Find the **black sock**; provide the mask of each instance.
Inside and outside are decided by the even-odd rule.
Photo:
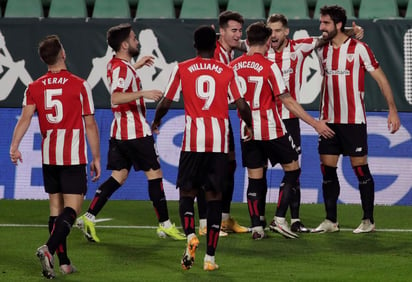
[[[292,189],[292,193],[290,207],[291,218],[294,219],[299,219],[299,214],[301,198],[301,192],[299,178],[294,189]]]
[[[369,169],[368,164],[359,166],[353,168],[355,173],[358,178],[363,212],[363,219],[370,219],[371,223],[374,223],[373,210],[374,212],[374,181]]]
[[[95,195],[88,209],[88,212],[96,216],[99,213],[106,203],[111,196],[121,185],[111,176],[101,185],[99,187],[96,191]]]
[[[188,235],[192,233],[195,233],[194,210],[194,198],[190,197],[180,197],[179,202],[179,212],[182,226],[186,235]]]
[[[234,178],[236,167],[236,160],[230,160],[228,163],[228,167],[226,181],[226,188],[223,192],[222,195],[222,212],[225,213],[230,213],[230,208],[232,200],[234,189]]]
[[[299,177],[301,169],[296,169],[298,170],[290,171],[285,171],[284,173],[284,177],[280,186],[279,193],[278,203],[275,215],[278,217],[282,217],[284,218],[286,216],[287,210],[290,204],[293,191],[294,190],[296,186],[297,180]]]
[[[70,265],[70,261],[67,255],[66,238],[58,247],[56,250],[57,255],[59,260],[59,264],[62,265],[66,264],[69,265]],[[53,230],[55,221],[57,217],[58,216],[50,216],[49,219],[48,224],[49,230],[49,234],[51,234]]]
[[[199,219],[206,219],[207,217],[207,206],[205,196],[205,192],[203,189],[199,189],[197,194],[197,198],[198,214]]]
[[[158,178],[156,179],[148,180],[148,188],[150,200],[151,200],[154,208],[159,222],[163,222],[168,220],[169,219],[167,203],[166,198],[163,187],[162,178]]]
[[[323,176],[323,181],[322,186],[324,202],[326,214],[326,219],[327,219],[335,223],[337,222],[337,202],[340,192],[340,187],[336,171],[337,169],[336,167],[332,167],[323,165],[321,165],[321,169]]]
[[[261,203],[262,192],[264,184],[264,180],[262,179],[256,179],[248,178],[249,182],[247,192],[247,200],[249,213],[251,220],[252,227],[261,226],[260,216],[259,203]]]
[[[265,216],[266,202],[266,197],[268,188],[267,179],[267,167],[264,167],[263,174],[263,181],[261,191],[261,196],[259,199],[258,207],[260,216]]]
[[[69,207],[65,207],[62,213],[57,217],[55,221],[53,230],[46,244],[48,247],[51,254],[54,254],[57,249],[62,242],[65,242],[67,237],[74,222],[76,218],[76,214],[75,210]]]
[[[214,257],[219,237],[220,227],[222,216],[222,204],[220,200],[215,200],[207,202],[208,209],[207,210],[207,249],[206,254]]]

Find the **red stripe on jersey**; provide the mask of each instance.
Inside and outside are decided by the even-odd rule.
[[[356,119],[356,106],[355,97],[356,93],[354,93],[353,77],[350,75],[345,75],[347,94],[346,92],[347,98],[348,116],[348,120],[347,122],[351,124],[355,123]],[[356,45],[355,41],[351,41],[348,47],[347,54],[346,66],[346,70],[349,70],[353,75],[354,71],[354,56]]]
[[[337,75],[332,75],[332,81],[333,91],[332,96],[333,94],[334,114],[336,124],[341,122],[341,115],[340,98],[341,92],[340,94],[339,83],[339,76]],[[339,70],[340,48],[336,49],[335,48],[331,48],[332,56],[332,62],[331,67],[332,65],[332,70]]]

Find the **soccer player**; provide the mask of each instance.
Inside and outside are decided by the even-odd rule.
[[[57,35],[49,35],[39,42],[38,51],[41,59],[48,67],[48,72],[44,75],[28,85],[24,96],[22,113],[15,128],[10,147],[10,159],[16,165],[23,160],[19,145],[30,124],[33,115],[37,111],[42,140],[42,167],[45,191],[49,194],[50,206],[50,214],[48,223],[50,236],[45,245],[38,248],[36,254],[42,265],[42,274],[49,279],[55,278],[53,257],[56,252],[59,259],[61,272],[65,274],[73,273],[75,269],[67,255],[66,239],[77,216],[80,212],[84,196],[87,190],[87,146],[85,134],[90,146],[92,155],[91,168],[92,181],[99,179],[101,171],[100,160],[100,151],[98,127],[94,118],[94,107],[91,90],[87,82],[69,72],[65,63],[66,53]]]
[[[176,67],[173,72],[164,97],[157,107],[152,127],[153,132],[158,132],[162,117],[166,114],[172,102],[180,100],[180,90],[183,96],[185,112],[185,127],[179,163],[178,175],[176,184],[179,189],[179,209],[182,225],[187,238],[187,246],[181,262],[183,269],[190,269],[194,262],[195,254],[199,241],[195,234],[194,211],[194,199],[200,190],[204,190],[207,209],[207,248],[204,260],[204,270],[211,271],[218,268],[215,259],[215,253],[218,241],[222,215],[222,193],[226,188],[224,184],[226,175],[229,149],[228,138],[229,117],[228,112],[228,103],[234,101],[245,124],[245,141],[249,140],[253,134],[251,127],[251,116],[249,108],[239,92],[235,73],[231,68],[212,57],[216,46],[216,35],[214,29],[208,26],[200,26],[194,33],[194,45],[197,51],[197,57],[180,63]]]
[[[328,120],[328,124],[336,133],[332,139],[326,139],[321,136],[319,140],[318,151],[320,155],[321,167],[323,178],[322,188],[326,213],[326,218],[313,232],[321,233],[340,231],[337,219],[337,205],[340,189],[337,173],[337,164],[340,155],[349,156],[353,170],[359,181],[359,189],[361,198],[363,213],[361,224],[352,233],[367,233],[375,230],[375,223],[373,214],[374,204],[374,181],[369,169],[367,158],[368,151],[366,117],[364,99],[364,83],[365,71],[367,71],[378,84],[381,91],[386,100],[389,109],[387,125],[390,132],[395,133],[400,127],[400,121],[390,85],[384,73],[368,45],[347,36],[343,31],[346,21],[346,12],[342,7],[336,5],[332,6],[325,6],[320,9],[320,29],[323,39],[328,40],[328,44],[316,50],[324,73],[324,88],[321,100],[321,106],[320,119]]]
[[[295,40],[288,38],[289,33],[288,20],[284,14],[271,14],[267,20],[267,24],[272,30],[271,48],[268,54],[268,58],[276,62],[276,63],[281,70],[287,87],[291,96],[299,102],[300,96],[305,94],[301,88],[303,76],[302,75],[304,61],[312,52],[315,47],[325,43],[320,38],[312,37]],[[301,154],[301,138],[299,120],[294,114],[290,112],[282,102],[278,98],[277,103],[278,110],[286,129],[291,136],[296,147],[298,154]],[[300,219],[299,214],[301,198],[301,193],[299,179],[297,187],[293,192],[290,206],[291,218],[291,230],[294,232],[309,232],[310,230],[304,226]],[[351,27],[344,30],[349,35],[354,35],[360,39],[363,37],[363,29],[353,22]],[[262,220],[264,220],[265,208],[264,209],[264,201],[261,205],[262,212],[261,213]],[[267,197],[264,195],[263,200]]]
[[[131,63],[131,59],[139,54],[138,41],[130,24],[120,24],[109,29],[107,33],[107,41],[109,45],[116,53],[107,66],[107,77],[110,85],[112,110],[115,115],[111,127],[107,169],[112,170],[112,174],[98,189],[86,213],[78,219],[78,223],[87,238],[91,241],[99,242],[94,226],[96,217],[112,194],[125,182],[132,167],[137,171],[143,170],[148,180],[148,190],[150,199],[153,204],[159,223],[157,230],[159,236],[167,235],[177,240],[184,240],[185,236],[179,232],[169,218],[167,204],[162,182],[162,173],[155,144],[150,127],[145,118],[146,112],[144,98],[151,99],[157,101],[162,97],[162,92],[158,90],[141,90],[141,82],[136,73],[135,68]],[[150,60],[150,56],[145,57]]]
[[[214,58],[225,64],[229,64],[234,58],[234,50],[241,46],[242,28],[244,21],[243,17],[239,13],[231,11],[224,11],[219,16],[219,28],[220,36],[216,43],[216,48],[214,52]],[[227,232],[245,233],[251,231],[247,227],[239,225],[235,219],[229,215],[234,191],[234,178],[236,167],[235,150],[234,137],[230,119],[229,120],[229,154],[228,171],[226,182],[228,187],[223,191],[222,202],[222,231]]]
[[[238,74],[241,88],[246,100],[251,108],[253,119],[254,139],[249,142],[241,142],[242,150],[242,165],[247,168],[249,181],[247,193],[247,199],[252,225],[252,238],[256,240],[262,239],[265,235],[260,216],[258,204],[263,196],[265,184],[264,175],[264,169],[269,158],[272,166],[280,163],[284,172],[284,177],[280,186],[278,204],[275,215],[273,229],[288,238],[295,238],[299,236],[290,230],[285,218],[286,213],[291,201],[292,195],[297,188],[300,171],[298,156],[290,136],[287,132],[277,109],[276,100],[280,99],[293,114],[302,119],[310,125],[322,136],[329,137],[333,135],[333,131],[329,129],[324,121],[318,121],[311,117],[296,101],[287,90],[281,72],[276,63],[267,59],[265,55],[270,47],[272,30],[260,21],[247,27],[247,43],[250,48],[248,52],[236,59],[230,64]],[[246,137],[242,134],[242,139]],[[243,122],[240,127],[243,128]]]

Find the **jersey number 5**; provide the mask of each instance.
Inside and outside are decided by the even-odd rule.
[[[50,113],[46,115],[47,120],[51,123],[58,123],[62,121],[63,117],[63,106],[60,100],[59,100],[55,97],[58,96],[62,95],[62,89],[47,89],[45,93],[45,109],[48,110],[54,110],[54,114]]]

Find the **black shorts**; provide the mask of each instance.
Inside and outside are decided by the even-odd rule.
[[[222,153],[187,152],[182,151],[180,156],[177,181],[176,182],[176,187],[183,190],[188,191],[200,189],[207,191],[223,192],[226,188],[225,182],[226,183],[228,164],[228,154]]]
[[[132,165],[136,171],[142,170],[143,171],[148,171],[151,169],[156,170],[160,168],[159,158],[155,142],[152,135],[144,137],[130,140],[118,140],[111,138],[109,142],[109,147],[107,169],[110,170],[118,170],[125,169],[130,170]]]
[[[287,131],[290,135],[293,141],[293,143],[298,154],[301,154],[301,138],[300,123],[298,118],[292,118],[290,119],[284,119],[283,122],[285,126]]]
[[[87,192],[87,178],[86,165],[66,165],[62,166],[54,165],[46,165],[44,163],[42,167],[44,183],[45,191],[50,194],[62,193],[63,194],[76,194],[85,195]]]
[[[367,135],[367,128],[366,124],[327,124],[335,133],[334,137],[327,139],[320,137],[318,144],[318,150],[319,154],[335,155],[354,156],[364,156],[368,154]]]
[[[298,154],[294,148],[289,133],[279,138],[271,140],[252,140],[245,142],[241,142],[242,154],[242,162],[243,166],[251,169],[263,167],[267,165],[267,161],[270,160],[272,167],[278,163],[283,164],[287,164],[292,162],[298,160]]]

